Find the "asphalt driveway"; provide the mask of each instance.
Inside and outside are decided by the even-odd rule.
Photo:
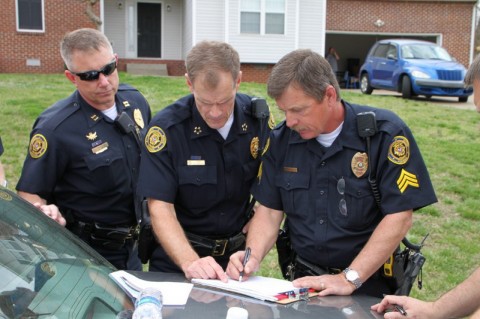
[[[444,97],[440,97],[434,96],[429,99],[425,98],[425,96],[419,96],[412,99],[427,102],[440,105],[452,107],[461,109],[476,110],[475,106],[473,102],[473,93],[469,98],[467,102],[464,103],[458,102],[458,98]],[[388,95],[395,96],[400,99],[402,98],[400,93],[385,90],[381,90],[375,89],[371,95]],[[347,91],[362,94],[359,89],[350,89]],[[344,90],[346,89],[341,89]]]

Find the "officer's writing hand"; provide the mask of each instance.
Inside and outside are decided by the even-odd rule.
[[[295,287],[304,288],[312,288],[319,291],[319,296],[336,295],[350,295],[356,289],[353,285],[346,280],[345,276],[341,272],[341,274],[332,275],[312,276],[308,276],[296,279],[292,282]]]
[[[65,219],[60,212],[57,206],[52,204],[48,205],[39,203],[40,202],[37,202],[32,204],[46,215],[55,221],[62,226],[66,226],[66,221]]]
[[[208,256],[206,257],[200,258],[191,262],[184,268],[185,276],[190,279],[192,278],[209,279],[218,279],[224,282],[228,282],[228,278],[221,266],[217,263],[213,257]]]
[[[243,274],[242,281],[248,280],[248,277],[259,269],[260,263],[256,257],[252,253],[244,269],[243,264],[245,255],[245,251],[239,251],[234,254],[230,256],[230,260],[227,266],[226,275],[227,273],[228,277],[239,281],[240,274],[243,270]]]
[[[442,318],[442,312],[435,312],[434,303],[421,301],[417,299],[410,297],[402,296],[388,295],[379,303],[371,306],[371,310],[381,313],[385,312],[384,318],[395,319],[402,319],[406,317],[395,309],[395,305],[399,305],[404,309],[407,314],[408,318],[430,318],[428,319]]]

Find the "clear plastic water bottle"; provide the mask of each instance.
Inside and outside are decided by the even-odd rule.
[[[161,312],[163,304],[163,299],[161,291],[157,289],[150,287],[146,287],[140,294],[136,301],[135,305],[135,309],[133,313],[132,319],[162,319],[162,314]]]

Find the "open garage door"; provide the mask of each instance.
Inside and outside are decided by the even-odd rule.
[[[440,44],[438,41],[440,35],[425,35],[419,34],[415,35],[393,34],[370,34],[348,33],[344,33],[328,32],[327,30],[326,35],[325,49],[328,53],[328,47],[335,47],[336,50],[340,57],[338,64],[339,78],[345,71],[349,71],[349,74],[354,75],[358,75],[358,71],[365,60],[369,50],[376,41],[384,39],[395,38],[399,38],[416,39],[428,41]]]

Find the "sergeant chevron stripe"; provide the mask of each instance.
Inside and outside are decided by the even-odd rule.
[[[419,186],[418,180],[415,174],[410,173],[408,172],[404,169],[402,169],[401,173],[398,179],[397,180],[397,184],[400,191],[402,193],[405,191],[408,186],[410,186],[418,188]]]

